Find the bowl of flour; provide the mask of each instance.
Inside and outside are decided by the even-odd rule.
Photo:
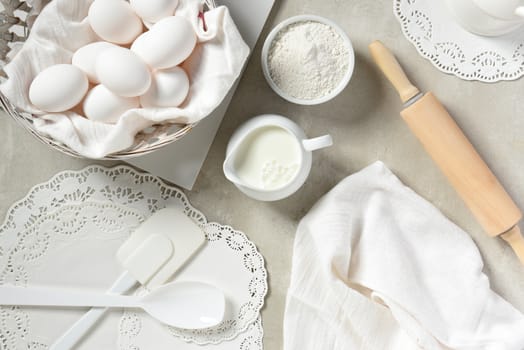
[[[353,72],[355,60],[353,47],[350,40],[343,30],[335,23],[323,17],[312,15],[299,15],[287,19],[276,26],[270,33],[264,43],[261,60],[264,75],[271,88],[279,95],[286,100],[296,104],[309,105],[321,104],[335,97],[346,87],[350,80]]]

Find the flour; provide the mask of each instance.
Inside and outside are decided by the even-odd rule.
[[[348,69],[349,53],[346,45],[342,38],[333,28],[328,25],[314,21],[304,21],[289,25],[281,30],[275,37],[269,48],[268,65],[270,75],[275,84],[285,93],[299,99],[310,100],[326,96],[338,87]]]

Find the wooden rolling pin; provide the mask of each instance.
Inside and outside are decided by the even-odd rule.
[[[421,143],[446,176],[450,182],[488,234],[494,237],[499,235],[510,244],[522,263],[524,264],[524,239],[517,224],[522,219],[522,213],[447,111],[432,93],[423,94],[410,82],[393,54],[378,40],[369,45],[372,57],[383,72],[397,90],[404,105],[401,115]]]

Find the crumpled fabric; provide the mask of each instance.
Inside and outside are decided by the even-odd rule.
[[[288,291],[284,322],[284,350],[311,350],[326,349],[335,350],[360,349],[409,350],[414,349],[437,350],[447,349],[470,350],[524,350],[524,315],[490,289],[488,277],[482,272],[483,262],[476,246],[467,234],[441,214],[436,208],[407,187],[381,162],[376,163],[345,179],[320,200],[300,222],[295,239],[290,287]]]

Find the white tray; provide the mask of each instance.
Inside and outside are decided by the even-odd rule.
[[[201,168],[221,122],[237,86],[238,82],[233,87],[220,106],[185,137],[150,154],[129,160],[129,163],[187,189],[192,189]],[[216,5],[224,5],[228,7],[239,30],[249,47],[253,50],[275,0],[218,0]]]

